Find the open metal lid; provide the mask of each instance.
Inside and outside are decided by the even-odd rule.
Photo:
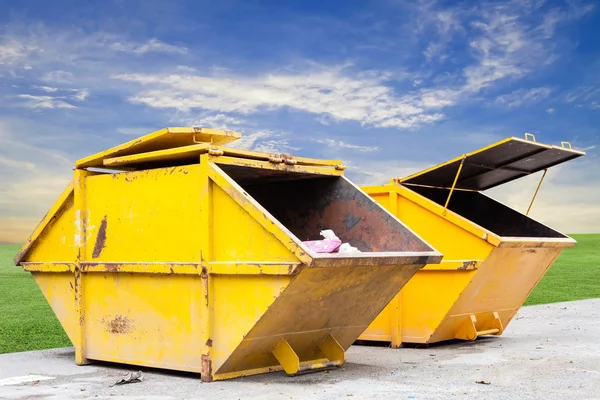
[[[543,144],[530,140],[526,140],[512,137],[456,158],[439,165],[404,178],[397,179],[397,183],[429,186],[441,188],[451,188],[462,161],[463,165],[455,185],[455,189],[460,189],[480,191],[489,189],[545,169],[579,157],[585,155],[584,152],[573,150],[568,142],[563,142],[561,147]]]

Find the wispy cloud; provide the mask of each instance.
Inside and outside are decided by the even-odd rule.
[[[47,82],[67,84],[72,83],[73,79],[73,75],[71,72],[59,70],[55,70],[57,71],[53,71],[45,72],[40,78],[40,79]]]
[[[11,68],[20,67],[27,69],[46,68],[53,65],[69,65],[73,66],[83,61],[89,64],[98,66],[97,58],[106,61],[110,58],[121,57],[128,54],[134,57],[142,56],[148,53],[158,53],[174,55],[185,55],[189,50],[185,47],[165,43],[155,38],[140,42],[132,41],[120,35],[100,31],[90,34],[77,29],[57,29],[38,24],[25,27],[19,25],[11,26],[10,35],[0,36],[0,66]],[[46,70],[48,80],[67,82],[72,75],[69,71],[58,70],[49,72]]]
[[[553,108],[549,108],[545,110],[547,111],[546,112],[549,114],[554,114],[556,110]]]
[[[567,103],[580,102],[586,102],[600,95],[600,89],[593,86],[582,86],[570,91],[566,94],[565,99]]]
[[[429,42],[423,53],[427,62],[437,61],[443,62],[449,57],[446,53],[455,33],[459,32],[464,33],[464,28],[463,24],[466,11],[458,8],[451,8],[443,10],[438,10],[434,8],[434,3],[421,2],[418,7],[420,18],[418,22],[418,26],[420,30],[424,30],[428,26],[433,26],[435,31],[433,35],[434,39]]]
[[[361,152],[373,152],[379,149],[377,146],[363,146],[351,144],[339,140],[329,139],[312,139],[312,141],[332,147],[342,149],[350,149],[357,150]]]
[[[56,108],[73,109],[77,107],[65,101],[65,97],[59,96],[54,97],[52,96],[39,96],[27,94],[20,94],[16,96],[17,98],[27,100],[20,103],[16,103],[16,105],[33,109],[37,109],[41,108],[52,109]]]
[[[244,150],[249,150],[261,152],[277,154],[284,153],[299,149],[290,145],[290,138],[288,134],[269,130],[251,130],[249,131],[244,131],[241,139],[228,144],[228,147],[236,148]]]
[[[24,44],[17,40],[10,39],[0,40],[0,65],[11,65],[17,63],[22,62],[25,57],[32,52],[38,50],[37,46]]]
[[[495,101],[495,104],[500,106],[509,108],[522,106],[526,104],[530,104],[539,102],[547,98],[551,92],[551,88],[547,87],[537,87],[539,88],[525,89],[520,89],[504,95],[498,96]],[[553,108],[550,113],[554,111]]]
[[[130,101],[156,108],[173,109],[184,112],[195,110],[207,110],[222,113],[235,113],[243,115],[276,110],[285,107],[315,114],[326,114],[334,119],[356,121],[362,124],[383,127],[411,128],[441,119],[443,115],[439,113],[428,113],[425,109],[427,103],[417,95],[400,95],[394,92],[393,88],[384,84],[389,77],[384,73],[373,72],[354,75],[344,74],[344,66],[323,67],[303,73],[289,74],[278,74],[274,73],[251,77],[232,74],[123,74],[114,77],[119,80],[137,83],[145,89],[130,98]]]
[[[120,42],[114,37],[106,37],[106,42],[111,49],[122,52],[130,52],[138,55],[142,55],[149,52],[166,53],[174,53],[185,54],[189,51],[186,47],[170,45],[162,42],[157,39],[151,39],[144,44]]]
[[[600,109],[600,88],[593,86],[582,86],[574,89],[566,93],[565,97],[565,101],[572,104],[578,108],[586,108],[594,110]]]
[[[344,160],[344,164],[348,167],[348,175],[357,185],[378,185],[388,183],[391,178],[408,176],[431,166],[423,162],[415,162],[395,160],[362,160]]]
[[[449,75],[450,84],[426,87],[421,84],[421,105],[427,106],[431,109],[449,107],[468,99],[502,83],[512,83],[554,62],[560,55],[553,36],[559,24],[581,18],[593,8],[589,6],[572,4],[566,7],[541,10],[541,3],[509,1],[490,4],[484,3],[468,8],[457,6],[441,13],[434,10],[433,3],[420,3],[422,20],[437,27],[439,39],[428,43],[423,55],[430,61],[436,57],[446,57],[442,51],[451,40],[455,49],[460,47],[452,35],[458,31],[466,41],[466,49],[471,57],[471,61],[464,64],[464,55],[461,55],[461,64],[465,65],[456,73]],[[536,92],[528,94],[532,100],[546,95],[547,88],[541,88]],[[498,101],[513,103],[509,97]],[[463,27],[470,28],[467,36]]]
[[[89,91],[86,89],[70,89],[70,91],[74,91],[75,93],[72,97],[77,100],[82,101],[86,100],[87,99],[89,95]]]
[[[43,86],[34,85],[30,88],[46,92],[52,93],[57,91],[61,89],[55,87]]]
[[[204,114],[194,117],[183,119],[186,125],[209,128],[220,129],[227,129],[236,128],[242,126],[248,122],[243,119],[237,118],[220,113],[216,114]]]

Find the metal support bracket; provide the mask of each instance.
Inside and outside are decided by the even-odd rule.
[[[466,154],[464,154],[461,161],[451,188],[443,210],[442,215],[445,216],[447,212],[447,207],[454,190],[460,174],[466,158]]]
[[[526,215],[529,215],[529,213],[532,207],[537,195],[543,181],[545,177],[548,170],[547,168],[546,168],[540,180],[536,190],[533,196],[529,206],[527,210]]]
[[[322,370],[341,366],[345,361],[345,353],[343,349],[332,335],[328,334],[318,346],[321,351],[329,361],[324,363],[317,363],[307,364],[301,363],[299,357],[292,348],[285,338],[281,339],[275,348],[272,353],[288,375],[292,376],[304,373]]]
[[[220,149],[216,148],[209,148],[208,153],[209,155],[214,156],[222,156],[224,153],[224,151]]]
[[[483,324],[485,329],[478,330],[477,325],[478,321],[476,316],[472,313],[469,317],[457,332],[455,336],[456,339],[468,340],[472,341],[477,339],[478,337],[486,335],[501,335],[503,332],[503,326],[501,321],[497,312],[492,312],[492,319],[484,321]]]
[[[345,354],[344,350],[334,337],[329,333],[321,342],[318,347],[321,351],[327,358],[330,362],[339,363],[341,366],[345,361]]]
[[[272,352],[275,357],[280,364],[288,375],[294,375],[299,371],[300,367],[300,363],[298,355],[294,351],[286,340],[283,337]]]

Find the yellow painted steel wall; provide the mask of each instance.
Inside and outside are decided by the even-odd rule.
[[[380,187],[365,187],[365,191],[419,235],[430,243],[444,255],[442,263],[426,266],[415,274],[398,295],[372,323],[359,339],[385,341],[390,341],[393,347],[399,347],[402,341],[413,343],[431,343],[458,338],[475,339],[475,331],[500,334],[513,317],[564,247],[572,245],[572,240],[550,242],[546,239],[516,238],[510,241],[504,241],[489,232],[481,236],[482,228],[455,214],[448,217],[443,216],[438,205],[400,185],[391,184]]]
[[[423,252],[380,252],[379,259],[362,253],[357,256],[323,257],[319,259],[307,253],[281,224],[271,217],[205,155],[200,157],[200,164],[109,174],[76,170],[73,184],[53,207],[45,229],[39,229],[18,257],[24,268],[31,272],[75,346],[77,365],[97,360],[197,372],[207,381],[224,379],[284,369],[289,373],[342,365],[345,360],[344,352],[409,279],[427,262],[440,261],[441,255],[422,243]],[[412,244],[418,239],[402,236]]]

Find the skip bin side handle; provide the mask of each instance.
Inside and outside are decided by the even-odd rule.
[[[534,135],[530,133],[525,133],[525,140],[530,140],[530,139],[527,138],[531,138],[531,140],[531,141],[536,142],[536,139]]]
[[[572,148],[571,144],[569,143],[571,142],[563,141],[561,143],[562,148],[565,148],[566,149],[568,145],[568,149],[571,150]]]

